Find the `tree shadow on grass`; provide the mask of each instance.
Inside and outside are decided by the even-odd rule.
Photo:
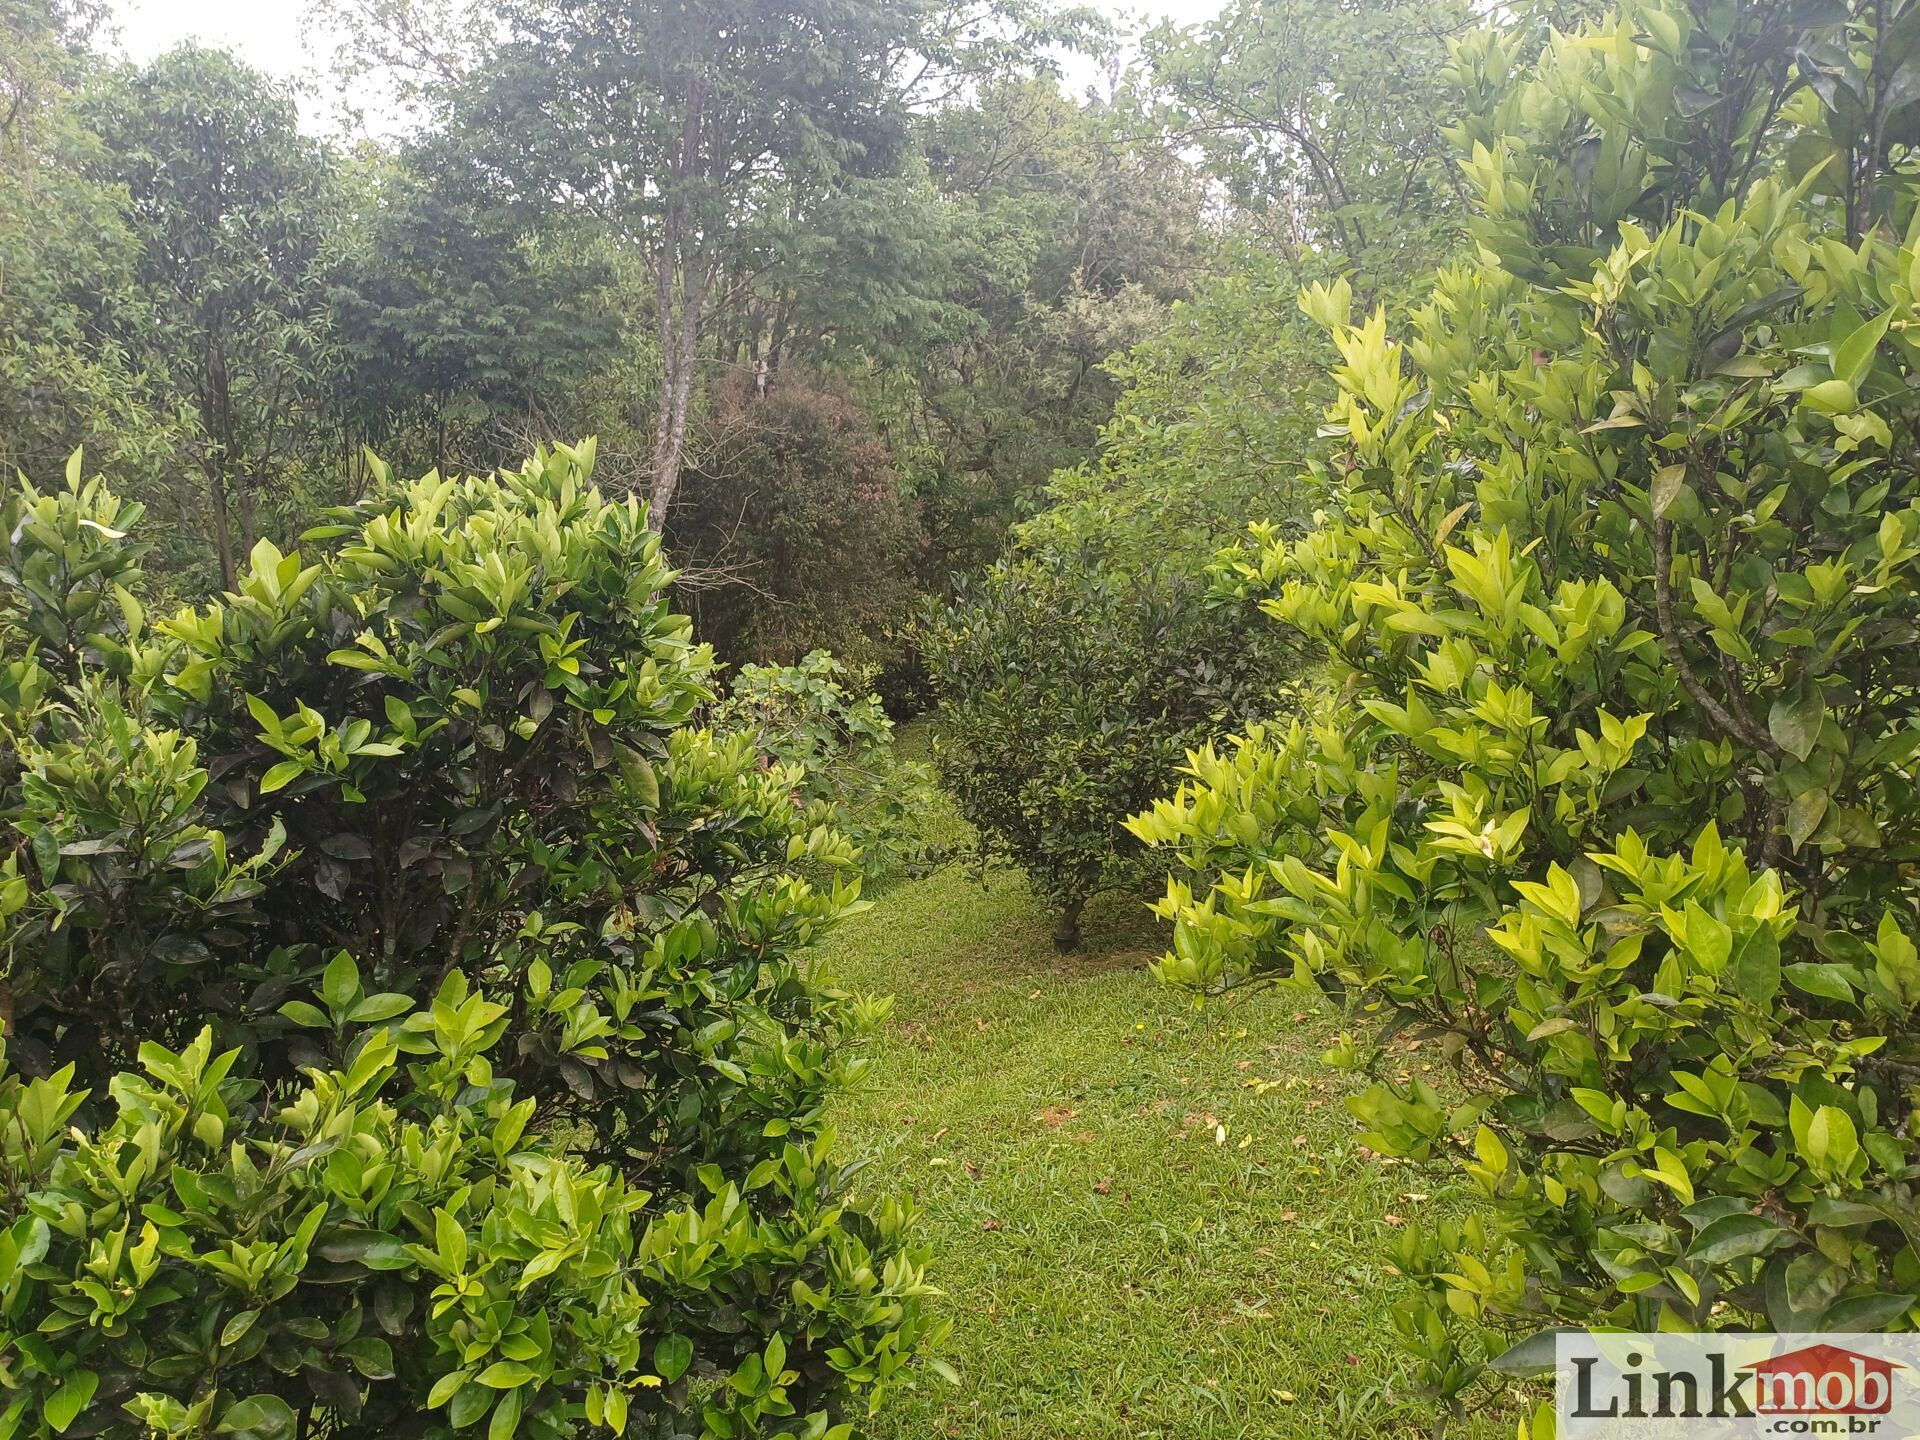
[[[1103,973],[1143,967],[1163,953],[1168,943],[1168,932],[1148,908],[1151,897],[1146,891],[1112,891],[1090,899],[1081,921],[1081,940],[1077,949],[1062,954],[1051,944],[1051,931],[1037,927],[1035,949],[1043,951],[1049,974]]]

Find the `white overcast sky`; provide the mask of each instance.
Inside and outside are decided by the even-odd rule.
[[[315,80],[326,58],[309,49],[304,21],[306,0],[112,0],[120,50],[135,60],[146,60],[189,38],[230,49],[257,68],[278,76]],[[1184,24],[1210,18],[1220,10],[1225,0],[1092,0],[1096,6],[1126,20],[1156,22],[1167,18]],[[335,110],[328,96],[315,93],[302,107],[313,123],[323,123]]]

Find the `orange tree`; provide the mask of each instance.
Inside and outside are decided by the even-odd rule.
[[[723,739],[691,725],[712,661],[660,597],[671,577],[641,507],[593,488],[591,445],[542,450],[518,473],[394,483],[309,536],[306,554],[256,547],[232,594],[155,621],[139,601],[137,513],[78,471],[51,495],[22,483],[0,502],[0,725],[8,739],[0,779],[0,950],[11,1004],[0,1111],[0,1434],[301,1436],[346,1427],[401,1436],[613,1434],[846,1437],[850,1406],[878,1404],[937,1331],[907,1208],[882,1194],[856,1207],[821,1109],[866,1064],[854,1044],[886,1004],[841,991],[802,955],[812,936],[858,904],[852,846],[795,804],[799,772],[765,758],[751,733]]]
[[[1491,31],[1458,45],[1451,68],[1468,116],[1453,133],[1477,200],[1478,259],[1439,272],[1428,301],[1405,315],[1351,317],[1344,283],[1311,289],[1302,302],[1339,346],[1327,455],[1312,467],[1313,523],[1261,529],[1226,577],[1322,661],[1329,682],[1292,716],[1190,756],[1186,782],[1132,824],[1179,863],[1160,911],[1175,927],[1161,975],[1203,989],[1264,977],[1314,984],[1397,1019],[1335,1048],[1332,1062],[1377,1067],[1385,1038],[1412,1025],[1461,1068],[1463,1099],[1384,1078],[1352,1103],[1372,1148],[1401,1156],[1452,1156],[1488,1202],[1470,1222],[1406,1227],[1393,1256],[1419,1290],[1396,1314],[1428,1385],[1456,1405],[1509,1339],[1556,1325],[1911,1329],[1920,1293],[1913,1084],[1920,1071],[1916,768],[1920,713],[1912,659],[1920,618],[1920,325],[1906,147],[1920,136],[1920,11],[1649,0],[1549,42],[1525,65],[1518,31]]]

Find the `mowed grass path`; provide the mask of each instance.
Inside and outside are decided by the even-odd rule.
[[[1381,1266],[1380,1229],[1444,1201],[1422,1193],[1432,1177],[1364,1155],[1341,1100],[1350,1082],[1318,1062],[1336,1026],[1293,996],[1269,993],[1196,1010],[1141,968],[1160,940],[1138,901],[1118,901],[1090,915],[1084,954],[1056,956],[1045,916],[1015,877],[994,876],[989,890],[953,869],[891,888],[827,942],[832,970],[844,983],[897,996],[872,1088],[838,1104],[842,1144],[875,1156],[860,1185],[906,1188],[923,1204],[954,1334],[943,1354],[962,1377],[956,1388],[929,1376],[872,1422],[875,1440],[1119,1440],[1421,1434],[1431,1421],[1405,1392],[1388,1315],[1399,1282]],[[1505,1426],[1455,1428],[1451,1435],[1510,1433]]]

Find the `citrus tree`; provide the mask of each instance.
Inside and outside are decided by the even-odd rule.
[[[821,1111],[865,1067],[855,1043],[887,1005],[842,991],[801,955],[813,935],[860,904],[850,845],[794,802],[800,771],[767,760],[751,732],[720,738],[687,722],[709,695],[710,656],[660,598],[671,577],[640,505],[593,488],[591,444],[542,450],[517,473],[394,482],[312,533],[300,554],[258,544],[231,594],[159,620],[139,600],[137,512],[71,466],[66,487],[44,494],[22,481],[0,504],[0,727],[5,728],[0,940],[10,1012],[0,1106],[0,1433],[287,1437],[346,1427],[402,1435],[846,1435],[848,1408],[878,1403],[937,1332],[907,1207],[882,1195],[857,1206]]]
[[[1142,885],[1151,875],[1142,845],[1126,829],[1127,817],[1172,783],[1184,747],[1261,712],[1284,657],[1280,647],[1261,641],[1236,644],[1237,615],[1211,603],[1206,584],[1174,567],[1134,569],[1106,563],[1089,548],[1045,546],[1009,557],[976,581],[959,583],[952,603],[929,602],[918,635],[939,708],[934,757],[939,779],[978,834],[979,855],[1015,864],[1058,916],[1053,940],[1062,952],[1077,948],[1085,903],[1100,892]]]
[[[1317,520],[1299,534],[1264,528],[1227,577],[1325,664],[1329,685],[1295,714],[1190,755],[1186,781],[1132,824],[1179,862],[1160,912],[1175,926],[1162,976],[1202,989],[1259,977],[1310,983],[1396,1018],[1328,1056],[1381,1074],[1352,1104],[1377,1152],[1454,1159],[1487,1202],[1472,1222],[1406,1227],[1393,1258],[1420,1291],[1395,1316],[1430,1385],[1455,1402],[1509,1340],[1559,1324],[1660,1328],[1910,1329],[1920,1316],[1920,1219],[1911,1121],[1920,1054],[1915,782],[1920,710],[1910,664],[1920,616],[1920,338],[1912,200],[1900,176],[1915,125],[1917,9],[1634,3],[1523,58],[1515,30],[1468,38],[1452,59],[1468,115],[1453,132],[1477,201],[1478,259],[1440,271],[1425,305],[1353,317],[1344,283],[1311,288],[1302,303],[1339,347],[1327,453],[1312,468]],[[1386,1061],[1407,1026],[1458,1065],[1464,1084],[1450,1099]]]

